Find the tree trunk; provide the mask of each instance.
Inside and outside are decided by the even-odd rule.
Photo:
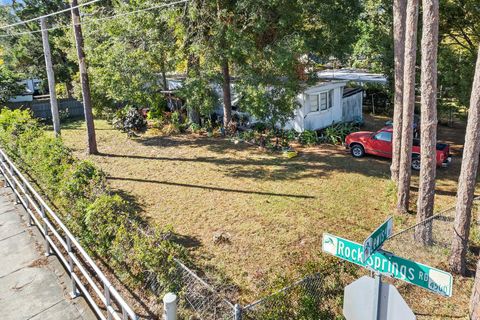
[[[437,117],[437,63],[438,41],[439,9],[439,5],[438,0],[423,0],[423,23],[422,46],[421,93],[421,162],[419,191],[417,209],[417,224],[433,215],[435,190],[436,164]],[[418,241],[425,245],[430,245],[432,241],[432,226],[431,221],[417,226],[415,232],[415,236]]]
[[[67,96],[68,99],[73,99],[73,92],[74,90],[73,86],[71,82],[71,80],[67,80],[65,83]]]
[[[394,48],[395,82],[394,105],[393,127],[392,152],[391,179],[396,183],[398,182],[399,174],[400,157],[401,147],[402,114],[403,98],[404,59],[405,31],[406,0],[394,0],[393,6],[394,22],[393,30],[394,34]]]
[[[476,181],[480,150],[480,50],[477,59],[476,67],[470,102],[462,162],[461,170],[459,178],[457,195],[456,212],[454,223],[454,231],[452,245],[452,251],[450,259],[450,265],[452,272],[465,275],[466,271],[466,258],[470,228],[472,206]]]
[[[477,263],[477,267],[475,276],[475,280],[472,292],[470,303],[470,319],[475,320],[479,320],[480,318],[480,259]]]
[[[56,136],[60,136],[60,124],[58,108],[58,104],[56,95],[55,84],[55,79],[53,67],[51,58],[51,54],[47,28],[45,18],[40,19],[42,37],[43,47],[45,60],[49,91],[51,109],[52,119],[54,131]]]
[[[415,101],[415,68],[416,60],[417,38],[418,8],[418,0],[409,0],[407,5],[406,18],[405,56],[403,96],[402,130],[399,174],[397,204],[397,211],[401,213],[407,213],[409,206],[411,171],[411,155],[413,136],[413,121]]]
[[[224,110],[223,122],[225,130],[229,129],[228,128],[228,124],[230,123],[231,119],[232,106],[231,105],[231,95],[230,82],[231,84],[230,78],[229,65],[228,61],[225,57],[222,62],[223,85],[223,112]]]
[[[166,76],[164,56],[162,54],[161,67],[161,72],[162,76],[163,88],[164,91],[168,91],[169,89],[167,80]]]
[[[93,118],[89,80],[85,58],[84,49],[84,43],[81,25],[79,9],[75,8],[72,10],[72,19],[75,38],[79,63],[80,79],[81,83],[85,118],[87,130],[87,136],[88,154],[96,154],[98,153],[94,123]],[[72,0],[71,3],[72,7],[77,7],[78,4],[77,0]]]
[[[187,76],[189,77],[193,76],[194,77],[200,77],[200,63],[199,58],[192,53],[190,53],[187,60]],[[194,106],[190,105],[187,109],[187,115],[190,123],[192,123],[200,125],[200,114],[198,110],[197,106]]]

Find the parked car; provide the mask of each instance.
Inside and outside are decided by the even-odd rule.
[[[374,155],[386,158],[392,158],[392,136],[393,132],[392,127],[385,127],[376,132],[361,131],[352,133],[347,136],[345,140],[345,145],[347,149],[349,149],[353,157],[362,157],[366,154]],[[437,166],[447,167],[452,160],[450,153],[450,145],[442,143],[437,143],[436,148],[436,158]],[[413,139],[412,156],[412,162],[411,167],[415,170],[420,170],[420,162],[421,158],[420,143],[419,139]]]

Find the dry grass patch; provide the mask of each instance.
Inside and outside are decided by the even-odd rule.
[[[266,281],[274,275],[295,271],[296,266],[320,255],[322,235],[325,231],[360,242],[392,212],[393,191],[389,178],[389,160],[372,157],[353,159],[342,147],[325,145],[309,148],[300,148],[298,158],[286,159],[277,154],[266,153],[246,144],[235,144],[226,139],[196,135],[158,136],[150,132],[137,139],[128,139],[126,135],[113,129],[104,121],[96,121],[98,144],[101,155],[89,157],[106,172],[111,186],[131,194],[140,202],[146,216],[164,225],[172,225],[201,266],[213,266],[240,287],[244,298],[249,301],[258,296]],[[420,289],[404,289],[416,309],[421,308],[415,301],[417,295],[425,296],[432,308],[452,315],[465,314],[469,292],[470,280],[458,280],[454,298],[464,302],[456,310],[434,295]],[[456,158],[452,169],[439,169],[437,208],[444,208],[453,204],[460,160]],[[85,136],[83,123],[76,123],[62,130],[62,137],[79,157],[85,157]],[[394,229],[399,230],[414,223],[414,215],[396,218]],[[367,128],[379,129],[385,119],[368,117]],[[213,240],[218,233],[227,234],[229,239],[220,243]],[[413,185],[419,184],[414,176]]]

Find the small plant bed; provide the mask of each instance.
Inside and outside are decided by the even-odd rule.
[[[306,130],[299,133],[294,130],[268,129],[262,123],[258,123],[250,129],[238,133],[230,139],[236,144],[243,142],[252,145],[256,145],[261,149],[273,152],[282,152],[286,158],[292,158],[297,156],[296,148],[303,147],[314,146],[318,144],[328,144],[337,145],[341,144],[349,133],[359,130],[360,126],[358,123],[348,123],[336,124],[320,131]]]

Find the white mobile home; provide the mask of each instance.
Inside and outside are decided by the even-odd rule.
[[[346,88],[346,82],[340,81],[333,81],[329,82],[322,82],[308,88],[296,97],[300,106],[295,112],[294,117],[286,124],[285,129],[293,129],[299,132],[306,130],[320,130],[337,123],[362,120],[363,89],[357,88]]]
[[[306,130],[320,130],[337,123],[355,121],[362,121],[363,89],[359,88],[346,88],[347,81],[325,81],[308,87],[296,97],[299,106],[291,120],[286,123],[283,129],[293,129],[299,132]],[[218,103],[213,111],[220,119],[223,115],[223,91],[221,86],[217,84],[211,84],[212,88],[215,92],[218,98]],[[232,105],[235,111],[233,112],[241,113],[235,107],[241,98],[235,89],[235,83],[231,83],[231,87]],[[177,90],[183,86],[183,79],[168,79],[169,90]],[[254,118],[250,116],[250,121],[255,122]]]

